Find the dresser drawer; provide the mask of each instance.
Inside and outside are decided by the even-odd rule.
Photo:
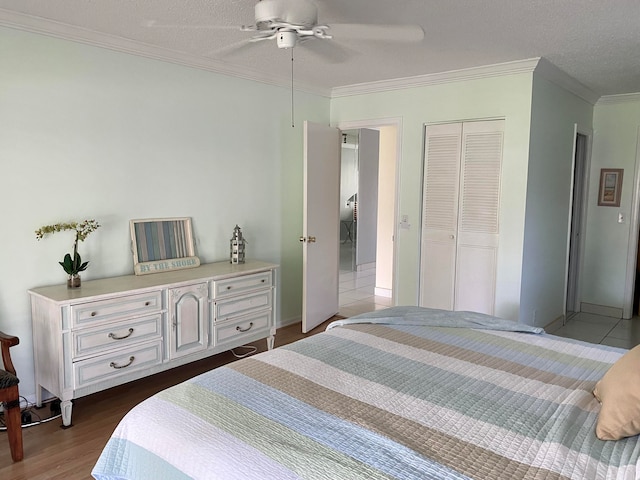
[[[156,342],[133,346],[120,350],[77,362],[73,363],[74,379],[74,388],[80,388],[98,382],[105,382],[110,379],[125,375],[138,370],[145,369],[162,363],[162,342],[159,340]]]
[[[70,312],[73,326],[88,326],[95,322],[125,316],[140,315],[160,311],[162,307],[162,300],[161,291],[154,291],[145,293],[74,305],[70,306]]]
[[[229,318],[248,314],[257,311],[272,308],[272,290],[261,291],[251,294],[216,301],[214,307],[214,322],[224,321]]]
[[[268,288],[272,286],[272,271],[267,271],[254,274],[245,275],[222,280],[217,280],[212,282],[212,298],[217,299],[264,288]]]
[[[162,321],[163,317],[162,313],[157,313],[152,315],[110,324],[110,325],[87,329],[82,329],[72,332],[73,346],[73,358],[98,354],[110,350],[146,340],[159,339],[162,335]]]
[[[214,325],[214,345],[217,345],[228,342],[233,342],[236,344],[242,344],[242,337],[248,337],[252,336],[261,330],[267,332],[267,337],[271,321],[272,311],[267,311],[256,314],[246,316]]]

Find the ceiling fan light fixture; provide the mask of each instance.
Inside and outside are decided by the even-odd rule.
[[[291,48],[295,47],[297,40],[297,32],[290,30],[279,30],[276,37],[277,44],[278,48],[285,49]]]

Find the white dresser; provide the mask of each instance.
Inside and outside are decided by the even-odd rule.
[[[29,289],[31,303],[37,404],[41,406],[44,389],[61,400],[63,426],[71,426],[72,404],[71,400],[265,338],[269,349],[273,348],[275,331],[276,265],[257,261],[248,261],[242,265],[225,262],[206,264],[195,268],[141,276],[130,275],[82,282],[82,288],[68,289],[66,284]]]

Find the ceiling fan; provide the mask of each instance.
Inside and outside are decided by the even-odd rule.
[[[255,6],[255,24],[239,26],[239,30],[253,33],[252,37],[219,49],[215,53],[227,55],[254,43],[269,40],[276,40],[277,47],[283,49],[293,48],[300,43],[312,40],[358,40],[392,42],[420,42],[424,37],[424,31],[419,25],[340,24],[318,24],[318,10],[316,4],[313,0],[259,0]],[[228,29],[228,26],[205,25],[184,25],[180,28],[193,28]],[[145,23],[149,27],[172,28],[178,25],[161,25],[152,20]],[[324,48],[318,52],[326,56],[331,52]],[[339,61],[343,59],[333,55],[334,59]]]
[[[292,128],[294,124],[293,56],[293,47],[303,43],[330,61],[339,62],[347,58],[346,51],[335,41],[346,40],[362,40],[370,42],[418,42],[424,39],[424,31],[419,25],[345,24],[318,24],[318,10],[314,0],[259,0],[255,7],[254,25],[242,25],[239,30],[254,33],[250,38],[223,47],[211,53],[216,56],[225,56],[256,43],[275,39],[278,49],[291,49],[291,112]],[[214,25],[161,25],[149,20],[145,26],[162,28],[230,29],[230,26]],[[331,44],[327,40],[334,40]]]

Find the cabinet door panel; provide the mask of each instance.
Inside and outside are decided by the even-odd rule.
[[[171,358],[175,358],[207,348],[206,313],[207,283],[202,283],[169,290],[169,300],[171,319],[170,346],[169,353]]]

